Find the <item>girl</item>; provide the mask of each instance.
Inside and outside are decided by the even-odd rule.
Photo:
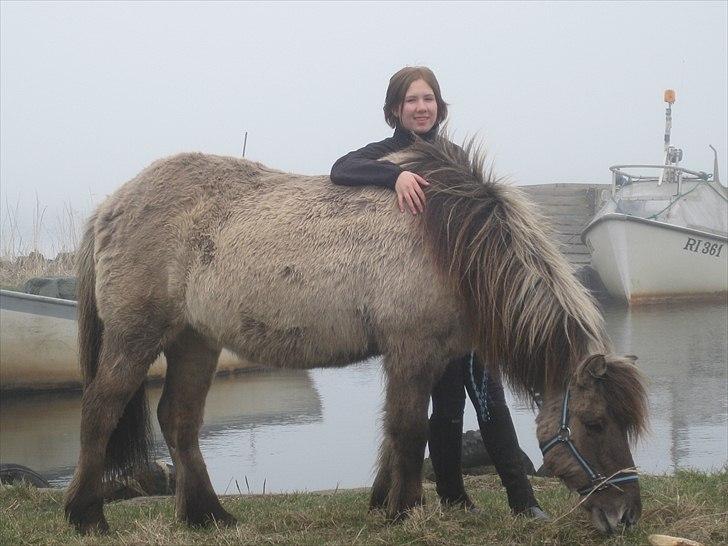
[[[507,492],[509,505],[514,513],[542,519],[549,518],[539,507],[521,462],[521,453],[500,380],[490,376],[472,353],[449,363],[445,373],[432,392],[433,410],[429,423],[429,449],[435,475],[437,492],[443,503],[462,506],[475,511],[475,506],[465,491],[462,477],[461,460],[463,416],[466,390],[475,408],[483,441]],[[331,171],[331,182],[341,185],[379,185],[395,191],[400,212],[410,211],[414,216],[424,211],[426,201],[425,188],[430,184],[417,173],[403,170],[394,163],[378,161],[382,157],[412,145],[415,135],[428,141],[437,140],[439,126],[447,117],[447,105],[442,98],[439,85],[432,71],[425,67],[405,67],[392,76],[387,90],[384,107],[385,120],[395,130],[392,137],[368,145],[337,160]]]

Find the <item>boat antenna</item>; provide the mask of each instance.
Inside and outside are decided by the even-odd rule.
[[[242,157],[245,158],[246,149],[248,133],[246,130],[244,136],[244,141],[242,153]]]
[[[709,145],[709,146],[713,152],[714,158],[713,177],[713,181],[719,184],[720,184],[719,176],[718,163],[717,150],[711,145]]]

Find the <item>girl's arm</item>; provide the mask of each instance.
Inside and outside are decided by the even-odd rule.
[[[331,170],[330,178],[334,184],[351,186],[368,185],[375,185],[385,187],[395,191],[397,195],[397,206],[402,213],[407,207],[413,215],[424,211],[425,201],[424,187],[430,185],[425,179],[414,173],[402,170],[399,166],[387,161],[380,161],[379,158],[402,149],[403,145],[392,137],[379,142],[370,144],[358,150],[351,152],[336,161]]]
[[[386,187],[394,191],[397,178],[404,171],[398,166],[388,161],[379,161],[380,158],[400,149],[394,142],[391,137],[380,142],[372,143],[358,150],[350,152],[336,161],[332,167],[330,177],[334,184],[351,186],[366,185],[373,185]]]

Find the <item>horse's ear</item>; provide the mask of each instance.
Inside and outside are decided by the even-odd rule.
[[[606,374],[607,366],[605,355],[601,354],[598,354],[589,356],[582,364],[578,374],[578,379],[580,384],[587,384],[592,382],[590,380],[603,378],[602,377]]]

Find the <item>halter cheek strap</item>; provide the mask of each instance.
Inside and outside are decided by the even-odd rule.
[[[582,496],[595,492],[603,490],[611,486],[638,481],[638,476],[637,472],[619,472],[607,479],[602,475],[596,472],[588,462],[582,455],[571,439],[571,432],[568,426],[569,419],[568,406],[570,394],[570,384],[566,390],[563,401],[560,427],[556,435],[549,440],[539,444],[542,454],[544,455],[553,448],[560,444],[565,444],[587,475],[590,483],[576,490]]]

